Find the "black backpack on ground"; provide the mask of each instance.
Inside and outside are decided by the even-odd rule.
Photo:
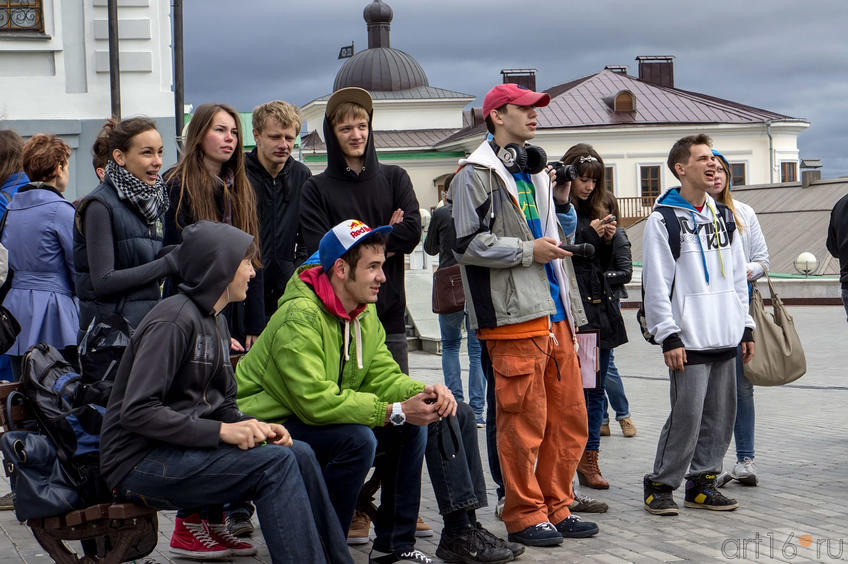
[[[661,214],[667,233],[670,250],[675,261],[679,259],[681,249],[680,224],[674,209],[666,206],[659,206],[654,210]],[[646,341],[654,345],[659,345],[649,331],[647,326],[644,303],[645,297],[644,279],[642,279],[641,286],[642,301],[636,315],[641,332]],[[732,243],[736,225],[733,214],[729,207],[719,202],[715,202],[719,217],[723,220],[728,236],[728,242]],[[672,293],[673,295],[674,282],[672,282]]]
[[[99,470],[100,434],[105,407],[92,403],[84,403],[81,399],[86,388],[73,366],[67,362],[58,350],[47,344],[39,343],[29,349],[23,359],[21,381],[21,388],[29,406],[41,429],[54,443],[59,460],[75,483],[85,506],[111,501],[111,493],[102,478]]]

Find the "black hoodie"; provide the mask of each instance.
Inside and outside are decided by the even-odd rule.
[[[373,228],[388,224],[393,212],[400,207],[404,213],[403,221],[395,225],[387,241],[386,253],[395,253],[387,259],[383,268],[387,280],[380,290],[377,303],[378,314],[387,334],[405,333],[404,317],[406,304],[404,285],[404,255],[412,252],[420,240],[422,228],[418,202],[409,177],[405,170],[397,166],[380,164],[377,159],[372,124],[373,116],[369,114],[369,133],[366,145],[364,169],[357,174],[349,168],[329,120],[325,117],[323,126],[327,151],[328,164],[324,172],[309,179],[303,185],[300,210],[300,221],[305,245],[309,254],[318,250],[320,240],[327,231],[346,219],[358,219]]]
[[[183,229],[182,246],[176,248],[180,277],[179,292],[156,305],[144,318],[136,330],[119,366],[104,420],[101,438],[101,470],[108,485],[114,489],[132,468],[152,449],[163,444],[189,448],[216,448],[219,444],[220,423],[249,419],[238,410],[236,403],[236,385],[229,357],[229,336],[225,319],[215,313],[214,306],[234,276],[252,240],[251,236],[227,224],[202,221]]]

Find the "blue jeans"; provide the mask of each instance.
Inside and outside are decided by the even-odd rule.
[[[848,317],[848,288],[842,288],[842,299],[844,307],[846,311],[846,317]]]
[[[600,371],[599,375],[600,383],[599,387],[592,389],[584,389],[584,395],[586,406],[588,422],[588,438],[585,450],[599,450],[600,442],[600,429],[603,417],[604,403],[605,394],[604,385],[611,355],[612,349],[606,349],[602,348],[600,351]]]
[[[469,369],[469,403],[477,419],[483,421],[484,398],[486,382],[481,365],[481,346],[475,331],[469,330],[467,314],[463,311],[450,314],[439,314],[439,319],[442,347],[442,353],[441,360],[445,383],[459,403],[464,400],[459,354],[462,340],[461,328],[465,321],[468,345]]]
[[[603,424],[608,424],[609,418],[607,410],[611,404],[616,415],[616,420],[619,421],[630,417],[629,403],[625,393],[621,378],[617,368],[614,363],[614,354],[611,348],[608,368],[604,383],[604,388],[606,393],[604,399]]]
[[[497,446],[496,407],[494,372],[486,344],[481,341],[481,365],[486,378],[487,384],[486,395],[487,399],[486,432],[487,452],[490,471],[492,478],[496,485],[496,492],[498,499],[505,497],[505,490],[500,463]]]
[[[741,357],[741,345],[736,358],[736,388],[737,408],[734,429],[734,437],[736,449],[737,462],[741,462],[745,457],[753,459],[755,455],[754,446],[755,410],[753,392],[753,386],[744,374],[744,369]]]
[[[408,424],[397,426],[390,425],[373,429],[359,424],[343,424],[312,426],[292,418],[284,424],[293,437],[311,445],[322,468],[330,498],[345,532],[349,527],[359,494],[368,472],[372,465],[381,482],[381,502],[374,521],[376,537],[372,548],[384,552],[402,552],[414,549],[414,536],[420,501],[422,463],[427,440],[427,428]]]
[[[119,498],[158,509],[178,509],[203,505],[218,506],[231,502],[253,500],[256,506],[261,528],[273,562],[352,562],[343,531],[332,508],[317,461],[308,445],[295,441],[291,448],[274,445],[264,445],[244,451],[230,444],[213,449],[187,448],[167,445],[154,448],[127,475],[117,486]]]
[[[428,440],[425,458],[439,509],[441,515],[463,510],[473,510],[487,505],[485,485],[479,451],[475,418],[473,411],[468,404],[459,401],[456,416],[432,423],[428,427]]]

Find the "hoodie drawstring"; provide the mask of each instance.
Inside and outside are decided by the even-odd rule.
[[[353,320],[354,328],[354,334],[357,362],[357,367],[363,370],[361,327],[358,316]],[[344,341],[345,361],[349,361],[350,329],[350,321],[346,319],[344,322]]]
[[[723,260],[723,256],[721,252],[721,247],[719,239],[719,230],[716,211],[712,207],[708,205],[711,211],[713,218],[713,222],[714,232],[716,239],[716,246],[718,250],[719,257],[722,277],[726,277],[724,267]]]
[[[698,224],[694,212],[690,210],[690,213],[698,242],[703,265],[706,283],[709,284],[709,274],[702,242],[700,237],[697,233],[698,229]]]

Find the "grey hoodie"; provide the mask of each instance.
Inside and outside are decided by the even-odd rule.
[[[108,485],[114,489],[132,468],[154,447],[164,444],[185,447],[215,448],[219,445],[220,423],[249,419],[238,410],[236,403],[236,385],[228,354],[229,336],[225,319],[214,312],[214,305],[232,279],[252,240],[251,236],[227,224],[202,221],[183,230],[183,243],[176,249],[180,278],[179,293],[160,302],[144,318],[136,330],[118,369],[104,420],[101,438],[101,470]]]

